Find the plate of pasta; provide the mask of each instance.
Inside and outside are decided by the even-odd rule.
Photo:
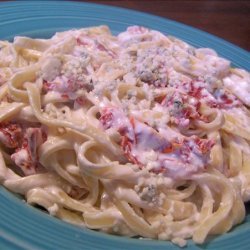
[[[155,16],[126,9],[86,3],[42,1],[23,1],[0,4],[0,118],[0,245],[2,249],[177,249],[248,249],[250,228],[249,202],[250,198],[250,62],[248,52],[221,39],[185,25]]]

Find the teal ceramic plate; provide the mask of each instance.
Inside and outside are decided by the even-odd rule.
[[[177,37],[186,41],[197,47],[210,47],[214,49],[222,56],[232,61],[234,66],[250,70],[250,57],[248,52],[221,39],[201,31],[179,23],[166,19],[151,15],[130,10],[87,3],[42,1],[18,1],[10,2],[0,3],[0,39],[7,39],[11,40],[15,35],[25,35],[33,37],[47,38],[57,31],[66,30],[71,28],[75,28],[105,24],[109,26],[114,34],[126,29],[127,26],[136,24],[146,26]],[[0,249],[30,249],[34,250],[39,249],[43,250],[68,249],[106,249],[115,250],[119,249],[134,250],[142,249],[147,250],[151,249],[158,250],[168,249],[172,250],[180,248],[168,242],[151,240],[128,239],[124,237],[112,236],[71,225],[52,217],[41,211],[26,204],[22,200],[3,188],[0,188]],[[212,239],[202,246],[196,246],[189,240],[187,250],[200,249],[217,249],[222,250],[249,249],[250,243],[250,212],[247,212],[247,216],[245,222],[226,234]]]

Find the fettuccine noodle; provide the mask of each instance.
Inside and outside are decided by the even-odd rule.
[[[195,243],[202,244],[209,235],[223,234],[244,220],[245,212],[244,202],[250,200],[250,112],[250,74],[245,70],[231,68],[229,61],[218,56],[212,49],[202,48],[197,49],[178,39],[143,27],[133,26],[114,37],[106,26],[100,26],[56,33],[51,39],[33,39],[26,37],[15,37],[14,42],[0,41],[0,182],[9,190],[23,195],[28,203],[44,207],[50,214],[67,222],[113,234],[143,237],[170,241],[181,246],[186,245],[186,239],[192,238]]]

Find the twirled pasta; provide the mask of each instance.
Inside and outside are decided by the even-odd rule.
[[[249,150],[250,132],[249,128],[250,120],[249,112],[250,78],[249,73],[241,69],[232,69],[228,61],[219,57],[213,50],[204,48],[196,49],[180,40],[143,27],[134,26],[114,37],[106,26],[102,26],[56,33],[51,39],[33,39],[25,37],[16,37],[13,43],[0,42],[0,182],[11,191],[24,195],[28,203],[41,205],[52,215],[71,223],[119,235],[140,236],[171,241],[184,247],[187,239],[192,238],[196,244],[202,244],[210,234],[223,234],[244,220],[245,213],[244,202],[250,200],[250,163]]]

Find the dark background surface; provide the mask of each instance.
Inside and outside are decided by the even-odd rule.
[[[132,0],[97,0],[91,1],[85,0],[81,2],[87,2],[98,3],[128,8],[145,12],[178,21],[192,26],[220,37],[245,49],[246,50],[250,51],[250,0]],[[0,0],[1,3],[4,0]]]

